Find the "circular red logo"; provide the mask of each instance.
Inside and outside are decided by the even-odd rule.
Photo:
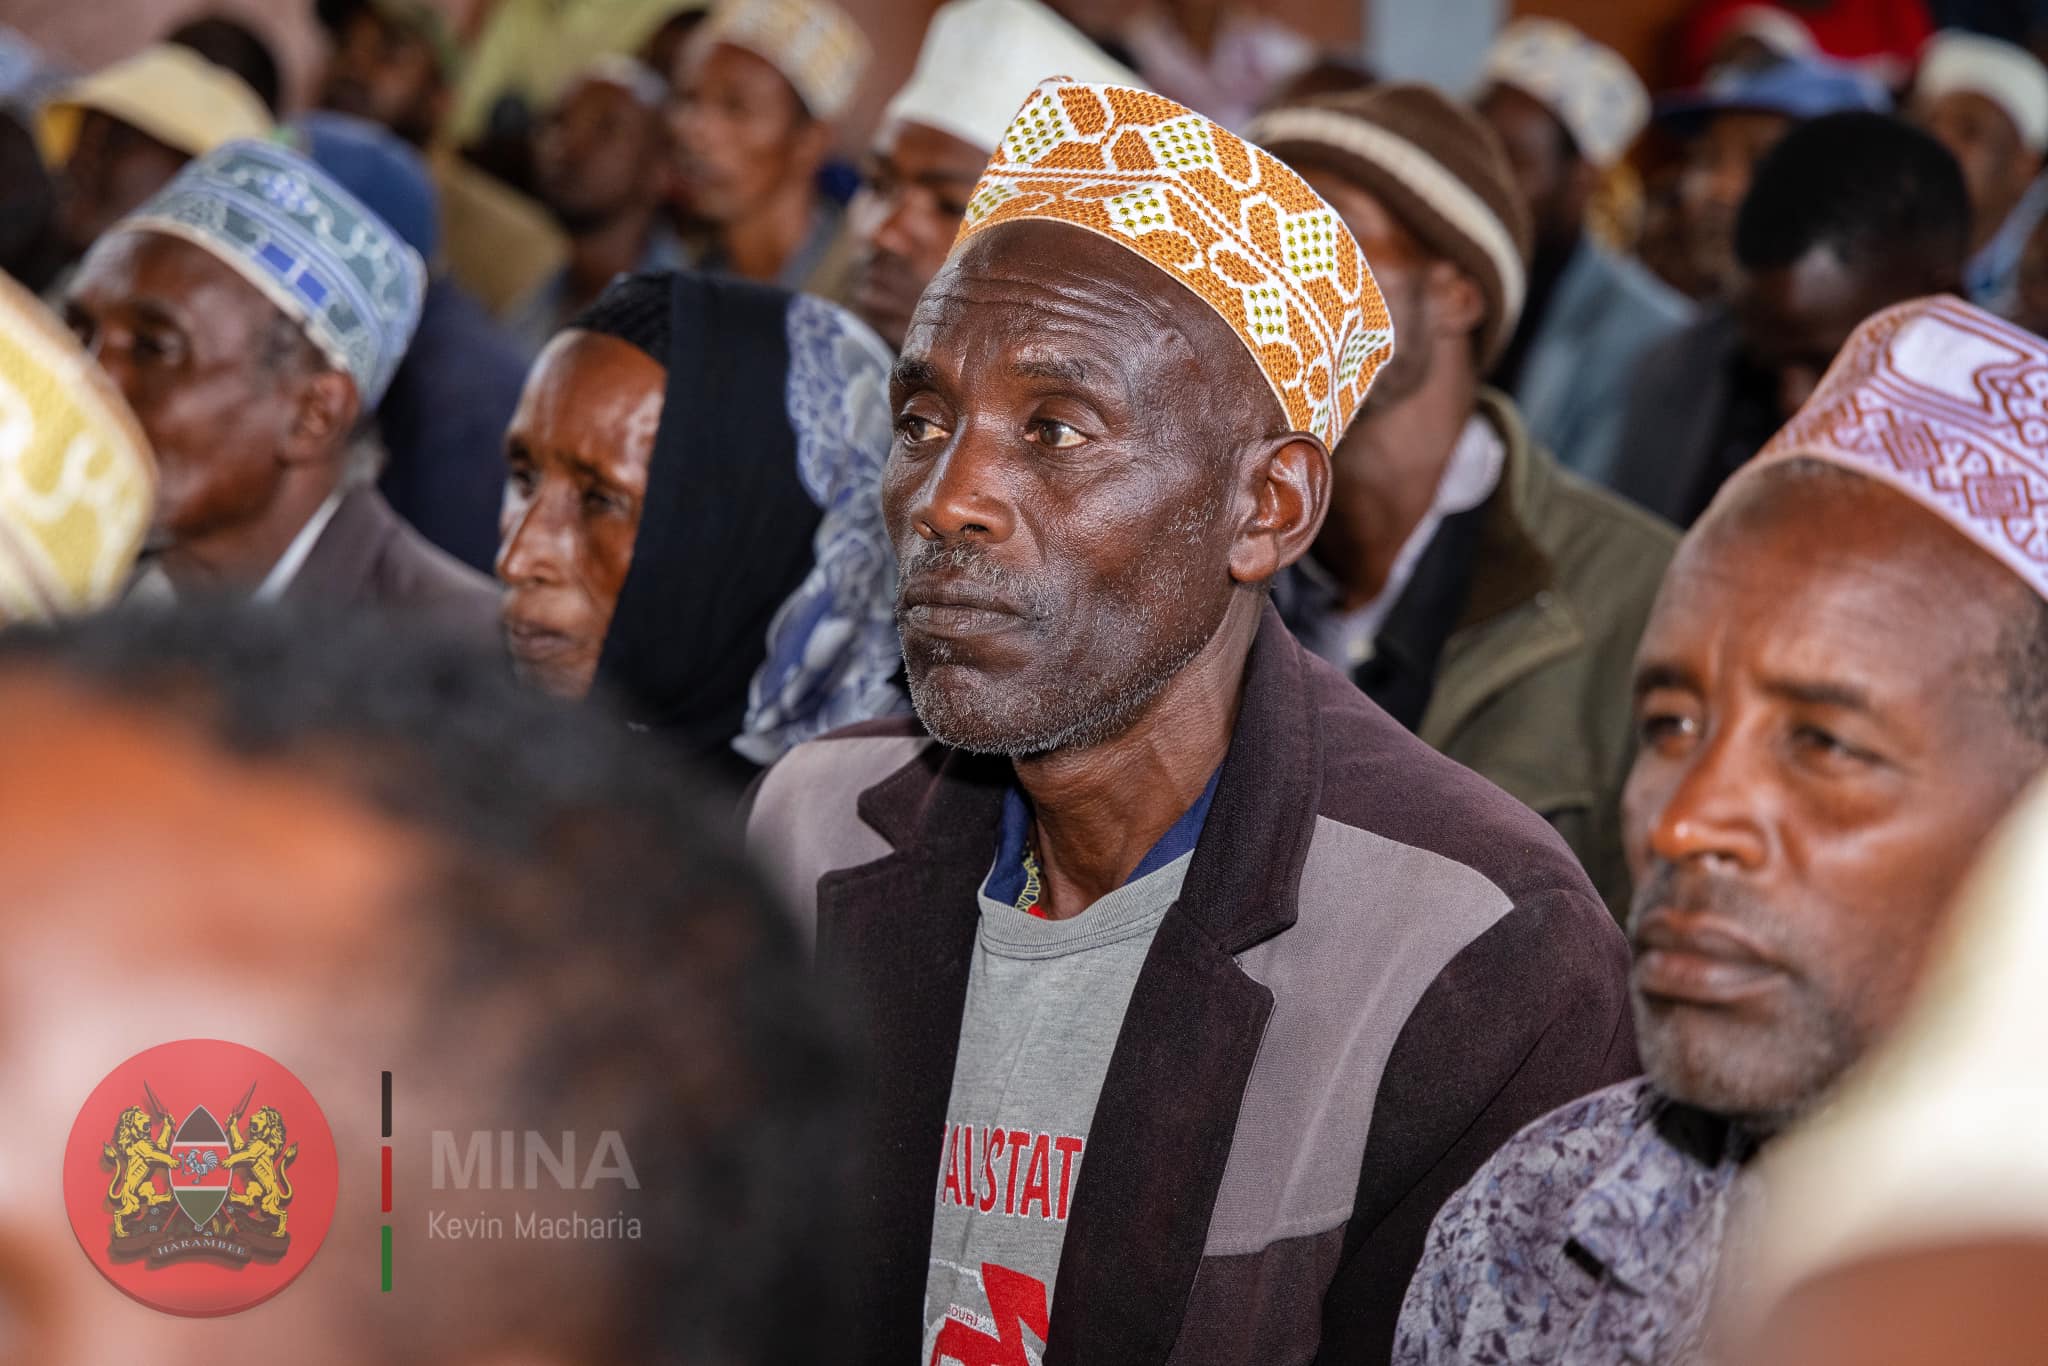
[[[100,1083],[80,1111],[65,1149],[63,1189],[72,1226],[88,1258],[120,1290],[154,1309],[181,1316],[218,1316],[246,1310],[280,1292],[308,1266],[332,1224],[340,1169],[333,1136],[314,1098],[286,1068],[259,1051],[226,1041],[194,1039],[161,1044],[127,1059]]]

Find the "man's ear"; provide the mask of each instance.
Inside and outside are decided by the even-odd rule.
[[[1231,550],[1229,571],[1236,582],[1249,585],[1263,583],[1302,557],[1312,545],[1327,515],[1331,480],[1330,454],[1320,439],[1301,432],[1261,439],[1247,461],[1243,487],[1250,494],[1251,513],[1241,524]]]
[[[1461,338],[1473,335],[1485,320],[1486,301],[1479,284],[1450,261],[1440,259],[1431,262],[1427,269],[1428,288],[1431,295],[1431,320],[1436,328]]]
[[[312,370],[295,380],[295,401],[282,455],[285,464],[315,464],[338,460],[356,423],[359,402],[353,378],[335,369]]]

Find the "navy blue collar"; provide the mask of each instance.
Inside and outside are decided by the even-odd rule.
[[[1014,784],[1006,791],[1000,819],[998,843],[994,864],[984,886],[984,894],[997,902],[1013,906],[1025,887],[1024,859],[1031,822],[1031,809],[1020,788]],[[1156,871],[1195,849],[1222,772],[1220,764],[1197,799],[1155,843],[1127,880],[1125,886]]]

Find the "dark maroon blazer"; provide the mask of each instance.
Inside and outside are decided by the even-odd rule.
[[[1624,938],[1553,829],[1498,789],[1431,750],[1295,641],[1269,607],[1252,651],[1237,729],[1179,899],[1159,927],[1127,1009],[1090,1132],[1053,1294],[1046,1364],[1385,1362],[1404,1294],[1435,1212],[1505,1139],[1558,1105],[1636,1072]],[[917,1358],[946,1112],[979,913],[975,894],[992,861],[1008,763],[946,749],[903,722],[877,722],[799,747],[760,782],[749,818],[749,840],[815,935],[821,970],[849,988],[878,1072],[864,1104],[859,1220],[842,1254],[858,1285],[862,1332],[840,1360],[898,1366]]]

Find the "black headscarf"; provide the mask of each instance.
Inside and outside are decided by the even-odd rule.
[[[620,593],[598,666],[596,687],[620,706],[631,723],[662,733],[713,774],[744,782],[756,769],[730,748],[747,710],[750,680],[762,663],[770,620],[809,571],[820,510],[801,484],[785,389],[791,360],[785,322],[792,296],[782,289],[687,272],[626,276],[574,326],[607,333],[647,350],[667,367],[666,395],[653,450],[632,562]]]

